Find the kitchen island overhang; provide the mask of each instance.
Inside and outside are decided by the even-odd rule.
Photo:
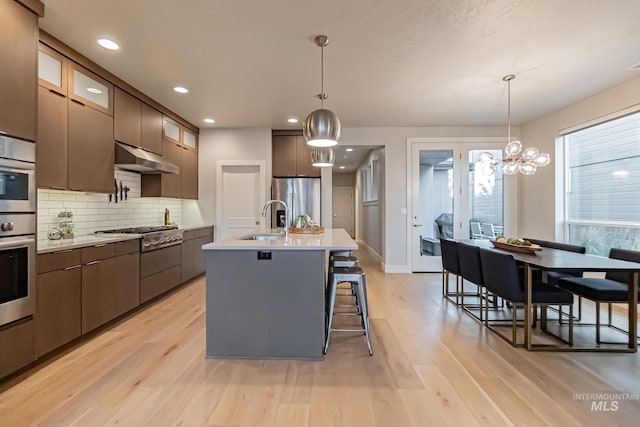
[[[322,359],[325,334],[325,281],[329,251],[358,249],[358,244],[342,229],[326,229],[322,235],[291,235],[273,240],[245,240],[234,238],[204,245],[206,272],[206,356],[217,358],[243,358]]]

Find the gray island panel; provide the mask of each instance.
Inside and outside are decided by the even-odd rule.
[[[259,250],[205,250],[207,295],[206,328],[206,357],[239,358],[321,359],[325,332],[324,294],[325,262],[325,250],[271,250],[266,248]],[[269,253],[270,259],[257,259],[260,252]]]

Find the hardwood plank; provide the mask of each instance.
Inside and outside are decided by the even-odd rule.
[[[617,411],[594,411],[590,400],[577,400],[574,393],[637,393],[636,375],[640,362],[638,354],[588,354],[532,352],[510,346],[441,296],[440,274],[383,274],[370,256],[361,251],[357,255],[367,272],[374,356],[369,356],[361,333],[335,333],[323,361],[229,360],[205,359],[205,279],[199,279],[72,346],[33,369],[0,384],[0,425],[96,425],[269,426],[347,426],[502,425],[635,425],[640,417],[639,400],[621,400]],[[581,333],[588,337],[591,332],[585,327]],[[625,313],[613,314],[623,321]]]

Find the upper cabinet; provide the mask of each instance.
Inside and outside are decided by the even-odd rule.
[[[69,80],[69,98],[77,102],[109,115],[113,116],[113,85],[86,69],[70,61],[68,76]]]
[[[320,177],[321,173],[319,168],[312,166],[310,158],[311,148],[306,142],[302,135],[272,135],[272,172],[274,177]]]
[[[37,92],[37,58],[38,36],[38,15],[16,1],[4,0],[0,3],[0,52],[2,52],[2,66],[0,66],[0,134],[6,135],[31,141],[36,141]]]
[[[163,135],[164,139],[168,140],[177,144],[181,144],[181,131],[180,126],[177,122],[167,117],[163,117]]]
[[[153,152],[162,155],[162,140],[163,126],[162,113],[149,106],[120,88],[116,87],[114,94],[114,136],[115,140]]]
[[[36,177],[38,187],[98,192],[109,192],[113,191],[114,154],[113,117],[107,114],[112,103],[110,99],[113,88],[110,84],[87,70],[73,63],[42,43],[38,52],[38,123],[36,149]],[[90,95],[89,87],[102,92],[106,97],[94,97],[97,93],[84,97],[76,94],[83,91]]]

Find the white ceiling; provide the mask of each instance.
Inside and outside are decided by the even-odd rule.
[[[320,103],[314,96],[320,92],[320,49],[312,41],[317,34],[327,34],[331,41],[325,52],[325,91],[329,96],[325,106],[338,114],[344,127],[375,126],[431,126],[500,125],[506,122],[506,86],[501,76],[511,73],[518,75],[512,83],[512,120],[517,125],[640,74],[627,68],[640,62],[640,0],[287,0],[44,0],[46,11],[40,27],[200,127],[242,127],[301,128],[286,122],[291,115],[301,120]],[[97,46],[94,40],[103,36],[115,39],[123,49],[112,53]],[[181,96],[171,89],[178,84],[188,87],[191,93]],[[208,126],[201,120],[206,116],[214,117],[217,123]]]

